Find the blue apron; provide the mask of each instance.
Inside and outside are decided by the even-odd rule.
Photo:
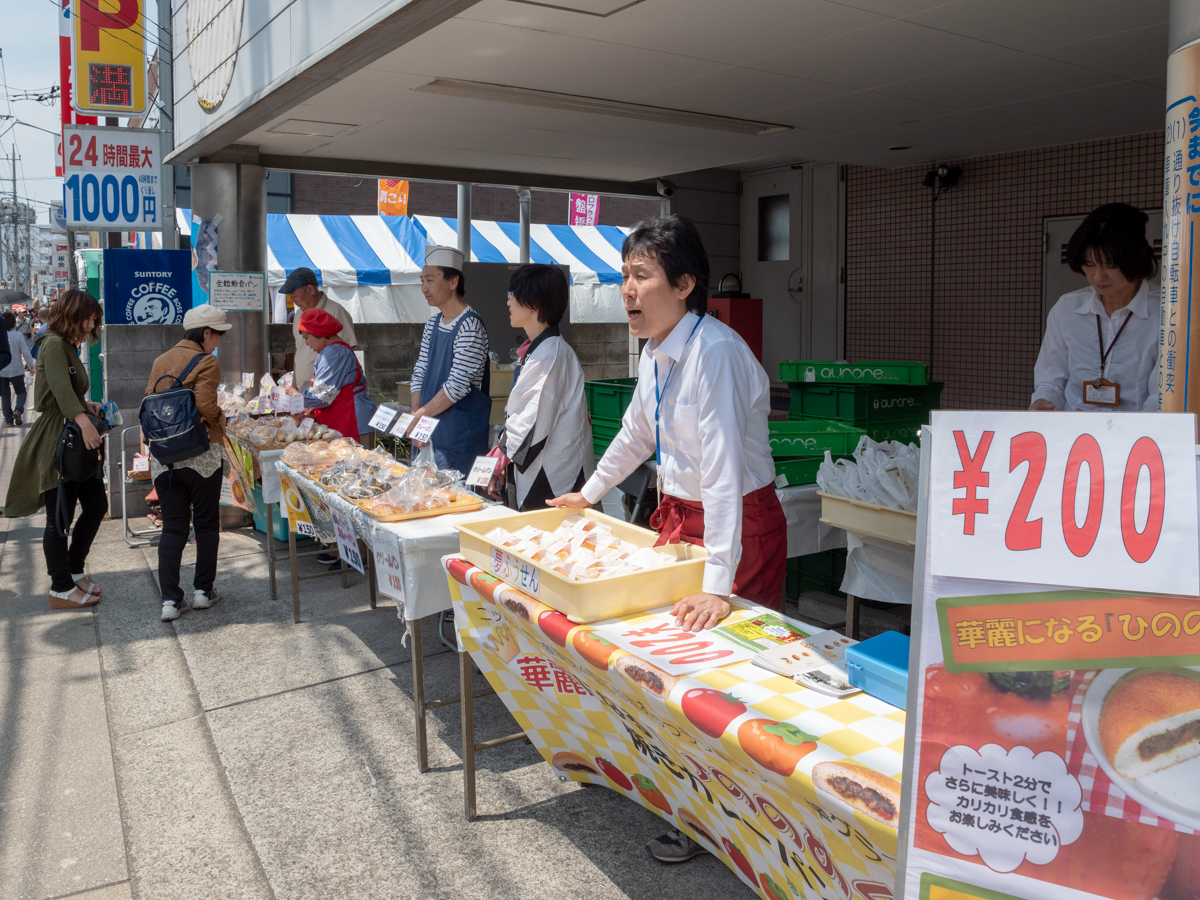
[[[485,358],[482,391],[472,385],[467,395],[436,417],[440,423],[431,436],[431,441],[438,467],[456,469],[465,475],[469,473],[476,457],[488,453],[491,406],[491,399],[488,394],[490,385],[490,361]],[[433,325],[425,374],[421,389],[422,400],[431,399],[443,387],[452,367],[454,343],[460,329],[469,316],[479,317],[473,310],[468,310],[459,320],[454,329],[447,334],[440,327],[442,316],[439,312]]]

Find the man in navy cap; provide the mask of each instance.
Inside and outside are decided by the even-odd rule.
[[[300,267],[291,271],[280,290],[283,294],[289,294],[297,311],[293,323],[293,333],[295,345],[294,368],[296,389],[303,391],[311,382],[317,354],[308,347],[299,330],[299,321],[302,311],[315,308],[324,310],[340,321],[343,327],[338,337],[353,349],[357,349],[357,341],[351,316],[340,304],[329,298],[320,290],[315,272],[308,267]]]

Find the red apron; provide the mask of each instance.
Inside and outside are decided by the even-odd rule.
[[[366,386],[362,376],[361,366],[356,362],[356,378],[354,382],[344,385],[329,406],[312,409],[313,418],[320,424],[338,431],[345,436],[357,440],[359,433],[354,399],[357,394],[365,392]],[[340,344],[350,349],[349,345],[339,340],[330,344]]]
[[[734,579],[733,594],[775,610],[781,609],[783,585],[786,573],[787,523],[773,485],[768,485],[743,497],[742,524],[742,554]],[[651,527],[660,533],[656,546],[682,541],[704,547],[705,518],[702,503],[665,495],[650,521]]]

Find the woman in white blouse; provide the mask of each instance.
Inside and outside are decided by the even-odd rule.
[[[1159,409],[1159,380],[1160,287],[1150,280],[1156,268],[1152,249],[1145,238],[1146,214],[1126,204],[1112,203],[1095,209],[1073,234],[1067,246],[1067,262],[1073,270],[1086,275],[1090,286],[1063,295],[1051,310],[1036,367],[1031,410],[1135,411]]]
[[[506,482],[515,492],[512,505],[522,511],[545,509],[547,500],[582,488],[595,467],[590,420],[584,396],[584,375],[573,349],[560,337],[559,324],[569,305],[569,285],[563,270],[551,265],[531,264],[518,267],[510,277],[508,299],[511,326],[524,330],[529,338],[520,349],[511,392],[507,402],[505,428],[498,447],[510,462],[498,473],[492,496],[499,496]]]

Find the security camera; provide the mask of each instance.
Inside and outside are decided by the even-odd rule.
[[[678,188],[674,183],[666,179],[658,179],[656,182],[656,188],[659,195],[665,198],[672,198],[677,194]]]

